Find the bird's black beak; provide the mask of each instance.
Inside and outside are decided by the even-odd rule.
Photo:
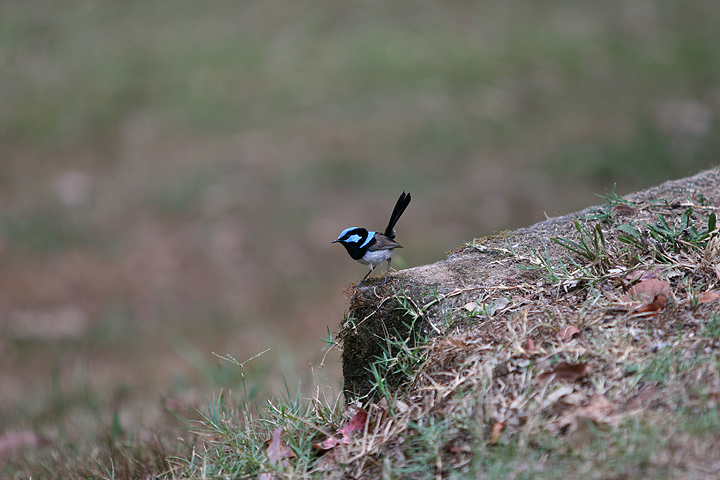
[[[341,240],[337,239],[331,242],[332,243],[336,243],[340,241]]]

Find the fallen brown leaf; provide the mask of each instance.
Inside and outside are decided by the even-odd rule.
[[[271,438],[267,443],[267,454],[269,462],[272,465],[280,464],[286,468],[289,466],[288,458],[296,456],[288,446],[282,440],[283,429],[277,427],[273,432]],[[262,472],[257,479],[261,480],[274,480],[278,478],[276,474],[272,472]]]
[[[663,294],[656,295],[651,303],[644,305],[638,308],[633,311],[632,317],[651,317],[659,314],[665,307],[667,303],[667,297]]]
[[[655,272],[651,270],[638,269],[630,272],[625,275],[621,280],[623,280],[626,282],[633,283],[637,281],[642,281],[650,279],[656,276]]]
[[[595,393],[591,398],[587,405],[574,408],[555,421],[547,425],[547,429],[553,433],[557,433],[563,431],[567,434],[566,441],[574,448],[581,448],[591,442],[595,435],[595,431],[604,425],[608,425],[618,427],[620,420],[620,415],[611,415],[614,407],[612,403],[602,394]]]
[[[664,295],[668,298],[671,294],[671,288],[668,282],[655,278],[650,278],[639,283],[629,289],[628,293],[622,296],[620,301],[625,304],[637,307],[637,306],[651,303],[657,295]]]
[[[283,430],[280,428],[276,428],[273,432],[267,448],[267,452],[268,458],[271,464],[274,465],[281,462],[285,466],[287,466],[287,459],[295,456],[291,449],[283,442],[282,437]]]
[[[577,411],[584,415],[597,420],[606,420],[608,415],[612,412],[614,406],[606,396],[600,393],[595,393],[591,398],[589,404],[578,409]]]
[[[635,410],[647,405],[653,398],[655,396],[659,389],[657,384],[652,383],[646,385],[642,387],[638,393],[628,402],[628,410]]]
[[[577,336],[581,333],[580,329],[575,326],[571,325],[558,330],[558,336],[562,341],[566,340],[571,339]]]
[[[338,432],[341,436],[338,440],[337,436],[330,436],[323,441],[314,445],[315,448],[322,450],[328,450],[334,448],[339,443],[347,444],[350,443],[351,436],[353,432],[363,430],[368,416],[367,411],[361,408],[343,427],[339,429]]]
[[[655,316],[665,308],[668,299],[672,294],[671,288],[668,282],[655,278],[650,278],[640,282],[628,290],[628,292],[620,298],[620,304],[618,305],[621,310],[629,310],[633,312],[633,316],[640,317]]]
[[[478,311],[480,309],[480,305],[476,302],[472,301],[467,303],[461,308],[471,313]]]
[[[493,445],[497,443],[499,440],[503,430],[505,426],[505,422],[497,422],[493,425],[492,429],[491,436],[489,443]]]
[[[323,450],[329,450],[336,446],[340,441],[337,437],[331,435],[321,442],[313,445],[316,449]]]
[[[714,290],[709,290],[711,291],[704,292],[699,295],[697,300],[700,304],[704,303],[708,303],[720,298],[720,293]]]
[[[361,408],[339,431],[342,436],[342,443],[346,444],[350,442],[350,438],[352,433],[356,431],[363,430],[368,417],[367,411]]]
[[[614,211],[619,214],[622,215],[631,215],[635,213],[636,213],[637,209],[627,204],[619,204],[614,207]]]
[[[552,380],[571,382],[574,382],[585,376],[593,370],[590,364],[586,362],[582,362],[577,364],[573,364],[563,361],[555,366],[551,371],[542,373],[537,376],[537,382],[540,386],[544,386]]]

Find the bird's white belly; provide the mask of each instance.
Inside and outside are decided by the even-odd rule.
[[[391,250],[379,250],[375,251],[370,251],[366,252],[364,256],[360,259],[358,261],[364,264],[369,264],[375,266],[391,258],[392,252]]]

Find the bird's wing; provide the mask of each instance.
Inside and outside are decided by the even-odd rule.
[[[375,237],[375,242],[370,246],[368,250],[372,251],[385,250],[390,250],[396,248],[402,248],[402,246],[384,235],[376,232]]]

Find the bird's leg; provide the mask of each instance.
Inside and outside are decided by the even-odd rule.
[[[387,268],[384,281],[383,280],[383,285],[385,285],[388,279],[389,272],[390,268],[391,258],[388,258],[387,263]]]
[[[374,269],[374,265],[370,264],[370,271],[366,274],[358,285],[359,288],[373,271]]]

